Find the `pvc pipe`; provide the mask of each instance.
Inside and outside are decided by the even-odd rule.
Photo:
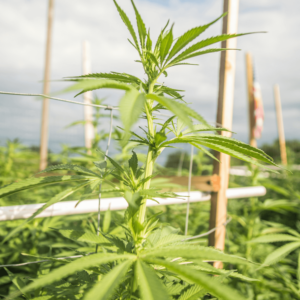
[[[81,214],[97,212],[98,203],[98,199],[94,199],[90,200],[83,200],[76,208],[75,206],[78,201],[67,201],[59,202],[49,207],[36,217],[36,218]],[[44,203],[39,204],[21,205],[0,207],[0,221],[4,221],[29,218],[35,211],[44,205]],[[243,198],[258,196],[262,196],[266,194],[266,189],[262,186],[255,187],[232,188],[227,189],[226,195],[228,199]],[[110,210],[122,210],[127,209],[128,205],[125,199],[121,197],[114,198],[106,198],[101,200],[101,211],[107,211],[110,205]],[[149,207],[153,206],[177,204],[187,204],[187,192],[176,193],[182,197],[180,198],[172,198],[162,199],[160,198],[156,199],[159,203],[155,202],[151,200],[147,200],[147,206]],[[190,192],[190,202],[196,202],[209,201],[211,197],[210,193],[206,193],[198,191]]]

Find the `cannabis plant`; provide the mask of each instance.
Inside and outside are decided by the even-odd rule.
[[[42,172],[65,170],[73,173],[73,175],[41,177],[34,177],[0,188],[1,197],[32,188],[36,188],[56,183],[78,182],[75,187],[68,188],[51,199],[29,219],[25,223],[31,220],[47,207],[88,186],[92,190],[98,189],[104,182],[108,182],[113,188],[101,192],[117,192],[125,198],[128,203],[123,225],[123,232],[121,236],[99,231],[95,234],[70,229],[65,236],[70,239],[82,241],[96,246],[93,252],[77,251],[78,255],[61,259],[48,256],[47,272],[42,273],[31,283],[19,284],[20,293],[11,294],[11,299],[21,294],[27,299],[49,296],[43,299],[150,299],[200,299],[208,293],[222,299],[231,300],[239,300],[244,299],[239,293],[222,282],[225,277],[234,277],[249,281],[254,280],[235,272],[216,269],[206,262],[221,261],[236,264],[253,264],[240,257],[228,255],[216,249],[200,246],[193,240],[189,240],[187,236],[180,235],[178,230],[159,223],[157,215],[147,216],[146,211],[147,199],[177,197],[174,193],[162,192],[151,186],[155,159],[167,148],[177,144],[188,143],[214,158],[207,148],[222,152],[258,166],[261,162],[274,165],[273,160],[262,151],[228,137],[221,136],[217,133],[228,129],[210,126],[203,117],[189,107],[183,99],[179,89],[168,87],[160,81],[160,76],[167,76],[172,67],[190,64],[186,62],[191,58],[228,49],[205,47],[245,34],[225,34],[205,39],[190,45],[198,36],[224,16],[220,17],[208,24],[192,28],[178,38],[174,38],[173,31],[174,26],[167,23],[154,43],[133,1],[131,1],[136,17],[138,36],[126,14],[114,0],[115,5],[132,38],[130,42],[137,52],[139,57],[137,61],[143,67],[146,79],[141,79],[126,73],[100,73],[68,78],[74,83],[67,91],[80,90],[79,95],[87,91],[105,88],[116,89],[126,91],[119,103],[120,116],[123,126],[122,140],[124,147],[129,141],[148,147],[146,163],[141,166],[134,151],[126,166],[121,165],[109,156],[99,155],[100,160],[94,162],[95,167],[91,170],[78,165],[59,165],[50,167]],[[145,119],[147,123],[141,135],[131,130],[133,126],[140,118]],[[164,123],[155,116],[162,110],[169,112],[170,116]],[[4,243],[21,228],[17,228],[5,238]],[[111,175],[120,182],[120,186],[109,180]]]

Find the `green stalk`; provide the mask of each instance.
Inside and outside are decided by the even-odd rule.
[[[152,109],[153,101],[148,99],[145,105],[145,110],[147,118],[148,126],[148,133],[152,136],[154,136],[154,132],[153,121],[152,113],[149,111]],[[153,171],[154,162],[153,157],[153,151],[149,145],[147,156],[145,171],[145,178],[152,175]],[[142,203],[139,210],[139,219],[138,219],[141,224],[144,222],[146,213],[146,204],[147,200],[146,198],[142,200]],[[149,94],[153,92],[155,81],[153,81],[149,86],[148,94],[149,92]],[[151,180],[148,180],[144,185],[143,189],[149,189],[150,187]]]

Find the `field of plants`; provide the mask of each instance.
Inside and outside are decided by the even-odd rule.
[[[300,299],[300,216],[299,212],[300,196],[300,170],[294,167],[300,162],[300,141],[287,142],[289,167],[275,171],[267,165],[277,167],[280,162],[277,140],[273,145],[263,145],[262,150],[218,133],[229,131],[225,128],[209,125],[203,117],[189,107],[181,95],[180,87],[170,88],[161,83],[159,77],[171,74],[170,68],[187,63],[190,58],[227,49],[206,47],[244,34],[224,34],[206,39],[190,45],[199,35],[225,15],[208,24],[191,29],[178,38],[173,38],[173,25],[167,23],[154,43],[133,1],[132,5],[136,16],[137,32],[121,7],[114,1],[116,7],[132,38],[131,42],[136,51],[147,78],[141,79],[126,73],[100,73],[71,77],[65,80],[73,84],[66,91],[79,91],[77,95],[90,91],[106,88],[121,90],[125,92],[119,103],[121,126],[107,132],[99,131],[99,126],[104,118],[114,120],[113,110],[117,107],[105,107],[100,98],[93,99],[95,137],[91,149],[63,146],[61,153],[49,153],[47,168],[39,173],[39,150],[35,147],[26,147],[16,140],[7,142],[0,149],[0,214],[2,206],[38,203],[47,203],[28,219],[0,222],[0,296],[4,299],[33,299],[37,300],[72,299],[132,299],[155,300],[176,299],[181,300],[214,299],[235,300]],[[229,187],[266,186],[267,194],[263,197],[228,200],[229,222],[226,227],[226,243],[224,252],[208,246],[210,202],[190,203],[188,235],[184,235],[186,216],[186,205],[172,205],[146,208],[147,199],[179,197],[176,192],[186,190],[186,186],[175,185],[159,175],[177,176],[179,172],[183,175],[188,175],[190,156],[180,151],[171,153],[164,166],[157,165],[156,160],[163,150],[181,144],[189,144],[198,150],[193,159],[193,175],[207,175],[212,173],[212,162],[216,159],[215,150],[232,156],[232,165],[244,165],[251,171],[251,176],[231,176]],[[126,211],[109,211],[82,215],[45,218],[34,218],[46,208],[60,201],[93,199],[123,196],[128,204]],[[114,148],[118,150],[117,155],[110,155],[108,147],[101,149],[98,143],[105,144],[112,138]],[[224,269],[218,269],[211,265],[215,261],[223,261]],[[145,123],[134,132],[134,125],[141,120]],[[79,126],[85,123],[81,121],[70,125]],[[196,239],[188,239],[199,234],[204,235]],[[167,113],[167,118],[160,114]]]

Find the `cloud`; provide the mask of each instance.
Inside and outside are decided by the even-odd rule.
[[[257,34],[239,38],[238,47],[242,49],[237,55],[237,62],[233,130],[238,133],[236,137],[244,141],[248,140],[247,100],[244,57],[246,51],[250,51],[254,57],[256,75],[261,85],[266,114],[264,134],[260,143],[273,140],[277,134],[272,86],[276,83],[280,84],[282,98],[285,129],[287,138],[299,138],[294,126],[299,126],[299,100],[300,88],[298,83],[300,75],[298,70],[300,41],[297,37],[297,30],[300,26],[300,20],[297,14],[300,7],[300,2],[295,0],[282,2],[278,0],[245,0],[240,3],[239,32],[267,30],[268,34]],[[140,64],[133,62],[138,57],[133,48],[127,41],[130,36],[118,14],[112,1],[86,0],[76,1],[55,1],[55,14],[51,66],[51,78],[59,79],[65,76],[81,74],[82,41],[87,40],[91,43],[92,72],[107,72],[112,71],[125,72],[144,77]],[[44,62],[47,1],[31,0],[27,1],[15,0],[0,0],[1,6],[0,26],[5,29],[0,34],[2,47],[0,49],[1,62],[0,77],[0,90],[41,93]],[[219,54],[210,54],[190,60],[200,66],[190,67],[183,66],[169,70],[169,77],[161,79],[172,87],[185,90],[186,101],[195,109],[210,121],[215,121],[218,90]],[[175,35],[178,36],[191,28],[211,21],[222,13],[222,0],[200,1],[182,1],[178,0],[162,1],[137,0],[136,3],[147,26],[151,28],[151,36],[155,38],[168,19],[175,24]],[[40,123],[41,103],[31,98],[0,95],[0,139],[17,137],[38,144]],[[50,146],[57,148],[62,141],[66,141],[73,145],[83,145],[83,129],[63,129],[67,124],[83,118],[83,111],[81,107],[57,102],[50,102]],[[107,90],[99,92],[99,96],[108,96],[107,103],[116,104],[120,95]],[[220,21],[203,34],[203,38],[218,34],[222,31]],[[119,2],[133,22],[135,18],[129,0]],[[51,82],[52,91],[64,88],[64,83]]]

